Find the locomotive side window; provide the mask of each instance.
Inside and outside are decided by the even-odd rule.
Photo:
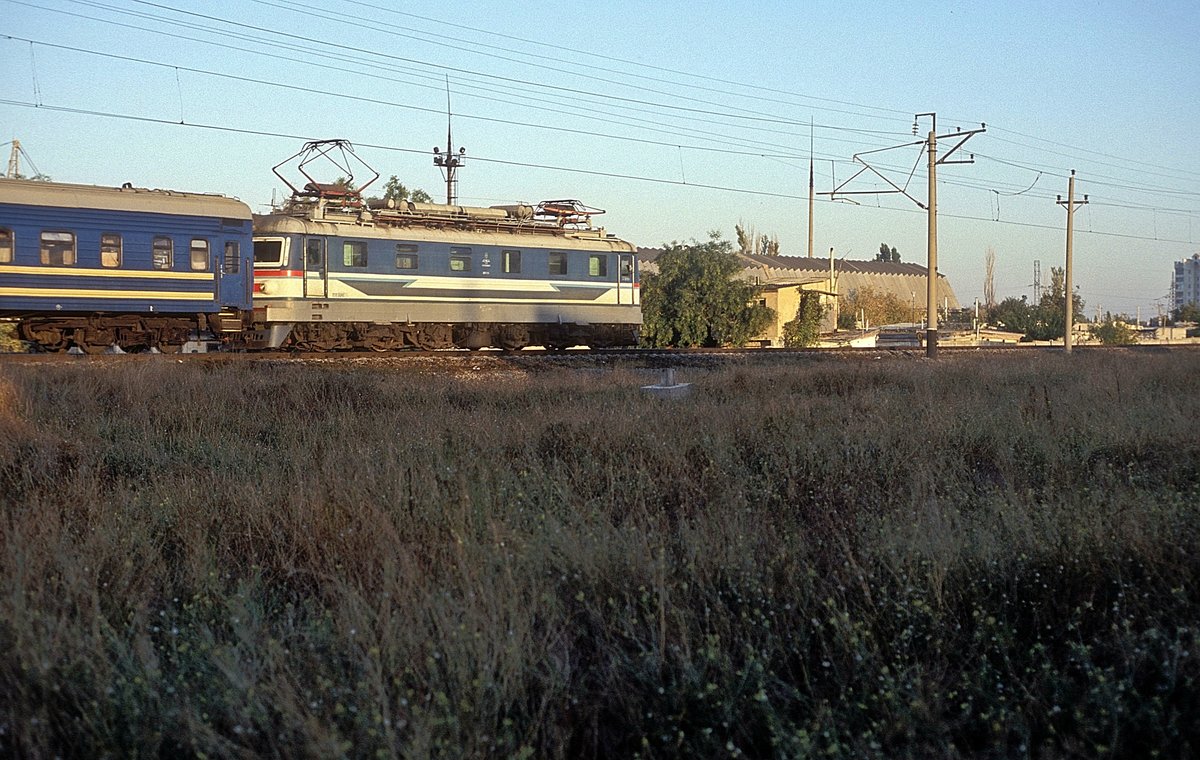
[[[608,255],[596,255],[594,254],[589,256],[589,275],[595,277],[607,277],[607,273]]]
[[[367,244],[363,241],[345,241],[343,244],[343,266],[350,267],[365,268],[367,265]]]
[[[520,273],[521,269],[521,252],[518,250],[502,250],[503,266],[503,273]]]
[[[228,274],[237,274],[240,269],[240,247],[238,242],[234,241],[227,241],[224,245],[223,273]]]
[[[190,266],[193,271],[204,271],[208,269],[209,247],[208,241],[204,239],[192,239],[190,245]]]
[[[284,265],[284,239],[257,239],[252,242],[254,246],[254,264],[266,267],[278,267]]]
[[[396,252],[395,265],[396,269],[413,270],[418,269],[418,261],[417,246],[412,244],[396,244]]]
[[[563,275],[567,274],[567,254],[562,252],[549,252],[549,264],[548,266],[550,275]]]
[[[450,270],[453,272],[468,272],[472,270],[472,263],[471,248],[467,247],[450,246]]]
[[[165,270],[170,270],[173,266],[173,243],[171,238],[163,236],[155,236],[152,242],[152,265],[154,269]]]
[[[113,268],[120,267],[122,258],[122,239],[121,235],[113,233],[102,233],[100,237],[100,263],[102,267],[109,268]]]
[[[43,265],[58,266],[73,266],[76,261],[76,242],[74,233],[63,231],[43,231],[41,236],[40,260]]]
[[[14,238],[12,230],[5,228],[0,228],[0,263],[11,263],[13,259]]]

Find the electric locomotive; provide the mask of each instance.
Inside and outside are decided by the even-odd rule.
[[[590,225],[594,211],[573,200],[486,208],[410,202],[367,203],[337,187],[309,183],[278,213],[254,217],[254,313],[256,345],[272,348],[291,346],[307,350],[369,349],[381,351],[410,346],[428,349],[497,347],[513,351],[529,345],[558,349],[580,344],[596,347],[636,344],[642,318],[634,246]]]
[[[17,322],[19,337],[44,350],[57,351],[75,347],[92,354],[117,346],[127,350],[181,351],[190,341],[202,346],[204,340],[240,336],[251,309],[252,267],[251,210],[242,202],[222,196],[136,188],[128,184],[118,188],[8,179],[0,180],[0,319]]]

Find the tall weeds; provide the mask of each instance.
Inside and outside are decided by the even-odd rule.
[[[688,403],[665,403],[639,393],[645,377],[633,367],[443,375],[357,367],[139,361],[0,367],[0,753],[21,756],[682,757],[1189,756],[1200,750],[1198,559],[1200,546],[1200,383],[1190,355],[1086,354],[947,358],[940,361],[832,359],[690,372],[697,391]]]

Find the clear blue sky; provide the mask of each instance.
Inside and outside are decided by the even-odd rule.
[[[133,184],[235,195],[261,211],[282,188],[270,168],[301,148],[299,138],[349,138],[372,166],[441,197],[445,187],[428,151],[445,140],[446,77],[451,90],[455,141],[469,150],[460,185],[461,203],[478,204],[571,197],[605,209],[607,229],[642,246],[703,237],[712,229],[731,237],[736,222],[779,236],[786,254],[806,255],[809,123],[820,193],[854,173],[853,154],[912,141],[913,113],[937,111],[939,132],[988,124],[988,131],[967,143],[977,162],[939,169],[939,265],[965,304],[982,295],[985,250],[996,250],[996,296],[1031,294],[1034,260],[1041,261],[1043,283],[1065,257],[1065,211],[1054,203],[1073,167],[1090,203],[1076,214],[1075,275],[1090,318],[1096,309],[1148,315],[1164,302],[1174,262],[1200,250],[1200,2],[975,3],[875,2],[644,3],[630,2],[536,4],[263,0],[196,2],[192,0],[0,0],[0,42],[0,141],[19,138],[39,170],[61,181]],[[817,254],[870,259],[885,241],[907,261],[925,262],[925,215],[913,201],[894,196],[856,196],[859,205],[817,200],[815,218]],[[871,155],[872,163],[924,201],[925,169],[916,146]],[[885,184],[862,177],[847,189],[880,189]]]

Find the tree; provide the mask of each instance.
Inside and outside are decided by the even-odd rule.
[[[759,288],[736,278],[742,267],[729,241],[723,240],[718,232],[713,232],[707,242],[671,243],[657,259],[658,272],[644,274],[641,283],[643,320],[642,343],[651,347],[679,346],[684,347],[734,345],[742,345],[752,337],[763,332],[774,317],[773,311],[758,301]]]
[[[785,347],[806,347],[815,345],[819,341],[820,333],[820,324],[828,308],[820,303],[820,297],[818,293],[808,292],[802,292],[795,317],[783,325],[782,334]]]
[[[860,313],[864,314],[868,324],[873,325],[892,324],[909,321],[912,317],[912,303],[904,301],[894,294],[868,286],[852,290],[839,299],[839,327],[853,329]]]
[[[900,255],[895,247],[890,247],[885,243],[881,243],[879,251],[876,256],[875,261],[898,263],[901,261]]]
[[[415,188],[411,190],[398,180],[397,175],[391,175],[385,184],[383,200],[404,201],[409,201],[421,203],[430,203],[434,201],[431,195],[422,189]]]
[[[1025,334],[1035,324],[1035,318],[1032,307],[1028,304],[1025,298],[1008,297],[989,310],[989,322],[995,325],[1001,326],[1008,330]]]
[[[1049,287],[1043,294],[1034,312],[1034,322],[1026,331],[1026,337],[1032,340],[1053,340],[1062,339],[1065,335],[1065,273],[1063,268],[1055,267],[1051,269],[1051,282]],[[1073,294],[1073,319],[1083,314],[1084,302],[1078,294]]]
[[[392,200],[397,202],[408,201],[423,203],[429,203],[434,200],[425,190],[417,188],[411,190],[401,183],[396,175],[392,175],[385,184],[383,197],[375,196],[367,197],[369,202]],[[351,180],[343,175],[334,180],[334,185],[348,190],[354,189]]]
[[[777,235],[758,234],[753,226],[744,227],[739,222],[735,227],[736,238],[739,252],[744,255],[755,255],[774,256],[779,255],[780,245]]]
[[[1091,327],[1091,334],[1104,345],[1128,345],[1136,342],[1136,335],[1133,329],[1125,322],[1108,315],[1104,322]]]
[[[1174,310],[1172,314],[1172,322],[1193,322],[1200,323],[1200,305],[1192,303],[1186,303]]]

